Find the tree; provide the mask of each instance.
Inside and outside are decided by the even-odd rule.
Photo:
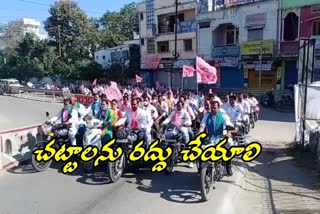
[[[67,0],[63,1],[58,1],[49,9],[50,16],[45,22],[45,30],[48,31],[48,35],[56,42],[57,46],[61,41],[62,56],[64,60],[72,59],[73,61],[84,58],[89,58],[90,53],[94,51],[96,46],[97,38],[96,28],[94,24],[87,16],[83,10],[79,7],[77,3],[72,0]]]
[[[121,44],[125,41],[133,39],[133,32],[138,32],[139,25],[138,20],[138,12],[137,7],[135,3],[130,3],[121,8],[119,12],[114,12],[108,11],[104,14],[100,20],[100,30],[99,34],[101,43],[104,46],[109,47],[113,47]]]
[[[23,32],[22,26],[22,22],[20,21],[12,21],[8,23],[8,24],[0,26],[0,39],[3,43],[2,48],[6,48],[7,50],[12,51],[16,48],[18,44],[22,39],[24,35]]]

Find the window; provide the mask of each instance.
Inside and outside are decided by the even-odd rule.
[[[154,12],[148,12],[146,13],[147,19],[147,28],[152,28],[152,27],[154,23]]]
[[[143,17],[143,13],[140,13],[140,20],[143,20],[144,16]]]
[[[248,29],[248,41],[256,41],[263,40],[263,28],[258,28],[254,29]]]
[[[141,38],[141,44],[143,47],[144,43],[144,38]]]
[[[169,52],[169,41],[162,41],[157,43],[158,47],[158,52],[160,53],[165,52]]]
[[[106,58],[106,56],[103,56],[103,60],[107,59]]]
[[[146,9],[147,11],[155,9],[154,8],[154,1],[152,0],[147,0],[146,3]]]
[[[320,35],[320,21],[315,21],[317,22],[313,22],[313,35],[315,36]]]
[[[184,40],[184,50],[187,51],[192,51],[193,50],[192,45],[192,39],[188,39]]]
[[[147,44],[147,53],[151,54],[149,53],[155,53],[155,44],[154,39],[148,39]]]
[[[200,22],[199,25],[200,30],[202,28],[210,28],[210,22]]]
[[[232,25],[228,25],[227,27],[226,25],[226,44],[228,45],[237,44],[239,40],[239,29]]]
[[[178,15],[178,20],[179,22],[183,22],[185,19],[184,20],[185,16],[184,18],[184,13]]]
[[[311,7],[312,13],[320,13],[320,5],[315,5]]]
[[[283,37],[284,41],[293,41],[297,39],[298,37],[298,28],[299,22],[298,17],[295,13],[291,12],[286,16],[284,20],[284,24]]]

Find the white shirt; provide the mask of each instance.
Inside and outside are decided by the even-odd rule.
[[[147,107],[144,107],[144,110],[151,114],[152,118],[157,119],[159,116],[157,109],[153,105],[149,104]]]
[[[235,103],[236,104],[232,107],[229,103],[224,106],[224,111],[225,109],[226,113],[230,118],[231,122],[235,122],[239,120],[243,114],[244,111],[243,110],[241,106]]]
[[[191,118],[187,111],[183,109],[181,111],[182,114],[181,121],[182,119],[181,124],[185,126],[191,126],[192,124]],[[170,115],[168,117],[163,123],[164,125],[169,123],[173,120],[176,113],[176,110],[172,111]]]
[[[137,114],[138,128],[141,129],[151,129],[151,128],[153,124],[152,116],[151,116],[150,112],[144,110],[140,108],[137,109]],[[126,120],[127,122],[128,120],[128,127],[131,128],[131,123],[133,119],[133,113],[131,109],[129,110],[127,110],[125,114]]]
[[[249,102],[245,100],[244,100],[240,103],[239,101],[238,103],[242,108],[244,112],[245,113],[249,114],[251,111],[251,106]]]
[[[160,105],[161,105],[161,108],[164,113],[164,114],[168,114],[169,110],[168,105],[165,101],[162,101]]]

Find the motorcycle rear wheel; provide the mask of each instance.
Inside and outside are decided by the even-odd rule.
[[[46,142],[44,143],[40,143],[36,145],[35,146],[33,149],[31,160],[32,166],[37,172],[42,172],[46,170],[51,166],[52,160],[45,162],[43,161],[39,162],[36,160],[36,156],[33,152],[38,149],[43,149],[45,148],[45,144]]]
[[[108,162],[108,168],[107,173],[111,183],[116,183],[122,177],[125,167],[126,159],[125,155],[122,155],[121,158],[113,162]]]
[[[201,181],[200,185],[201,187],[201,196],[203,201],[208,201],[210,198],[211,189],[213,184],[213,178],[212,180],[213,173],[212,175],[213,171],[212,167],[207,165],[207,166],[202,167],[200,175]]]

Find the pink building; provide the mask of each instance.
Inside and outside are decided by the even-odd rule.
[[[308,38],[312,36],[320,36],[320,5],[316,5],[312,6],[309,6],[303,7],[299,10],[301,11],[300,18],[300,37],[304,37]]]

